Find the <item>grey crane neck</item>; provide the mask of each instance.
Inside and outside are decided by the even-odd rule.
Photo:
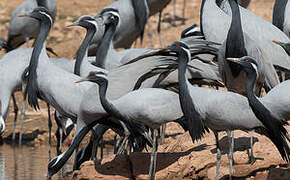
[[[192,100],[189,90],[189,83],[186,77],[186,68],[188,60],[188,58],[186,61],[187,56],[185,52],[179,54],[178,61],[178,70],[179,90],[179,97],[182,111],[188,123],[189,132],[191,136],[193,142],[201,138],[205,132],[204,126],[200,115],[196,110],[196,108]]]
[[[114,104],[110,102],[110,101],[107,97],[108,80],[107,79],[103,79],[105,80],[101,82],[97,82],[97,83],[99,86],[99,95],[101,103],[103,107],[108,113],[109,114],[119,119],[123,119],[122,115],[121,114],[114,105]]]
[[[239,6],[236,1],[237,0],[229,0],[229,3],[231,7],[232,12],[232,16],[231,25],[227,35],[226,44],[226,50],[225,57],[230,57],[239,58],[247,55],[247,50],[246,52],[245,46],[244,37],[242,28],[240,12]],[[229,61],[229,65],[233,76],[236,77],[239,75],[242,70],[241,66],[235,63]]]
[[[95,62],[91,63],[94,65],[101,68],[106,69],[106,61],[108,53],[110,46],[112,43],[113,36],[116,30],[116,26],[118,25],[110,25],[107,29],[96,52],[96,57]]]
[[[276,0],[274,6],[272,20],[272,24],[279,28],[282,32],[284,28],[285,12],[286,6],[288,2],[288,0]]]
[[[141,0],[135,1],[137,0],[131,0],[131,1],[134,11],[136,23],[140,31],[141,44],[143,40],[145,26],[148,20],[149,14],[149,8],[146,0]]]
[[[33,67],[30,71],[30,73],[35,72],[39,61],[39,57],[41,53],[41,49],[42,50],[45,43],[47,37],[50,31],[51,25],[50,23],[42,22],[40,24],[40,30],[39,34],[36,39],[34,45],[30,62],[29,67]]]
[[[255,95],[254,93],[254,89],[256,78],[255,72],[247,72],[246,91],[249,104],[256,117],[259,119],[264,126],[267,132],[268,136],[275,145],[276,147],[279,151],[283,159],[290,161],[289,160],[289,153],[290,153],[288,145],[285,139],[285,138],[289,138],[288,135],[287,130],[283,127],[284,123],[283,121],[275,117],[258,99]]]
[[[95,28],[91,28],[87,29],[87,32],[85,37],[80,47],[77,52],[76,56],[76,60],[74,70],[74,74],[78,75],[79,77],[80,75],[80,73],[81,65],[83,61],[85,56],[87,56],[87,55],[86,51],[87,53],[88,46],[94,35],[96,31],[96,29]]]

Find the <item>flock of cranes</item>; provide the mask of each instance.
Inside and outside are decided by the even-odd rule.
[[[258,17],[238,4],[238,0],[201,0],[200,27],[193,25],[184,30],[180,40],[172,43],[165,48],[160,50],[142,48],[136,49],[130,47],[138,37],[143,38],[145,26],[150,16],[161,11],[171,0],[118,0],[104,8],[94,17],[83,15],[70,26],[80,26],[86,29],[86,35],[77,52],[74,61],[63,58],[50,58],[46,51],[54,51],[46,46],[46,39],[55,20],[56,14],[56,5],[54,0],[27,0],[14,11],[11,17],[7,42],[0,38],[0,50],[5,48],[7,53],[0,59],[0,79],[2,83],[0,90],[1,111],[0,124],[0,134],[5,130],[5,122],[11,97],[14,103],[15,124],[17,120],[18,109],[14,95],[16,91],[23,91],[23,103],[21,117],[21,123],[23,124],[25,109],[25,99],[36,111],[39,107],[38,98],[55,108],[55,118],[59,127],[57,132],[63,131],[69,133],[71,128],[75,125],[75,132],[72,144],[62,153],[59,146],[63,139],[58,139],[58,155],[48,163],[48,177],[52,176],[60,170],[72,154],[76,150],[74,169],[78,169],[83,161],[96,157],[96,147],[105,131],[110,128],[122,137],[117,147],[117,155],[123,153],[141,151],[148,146],[152,147],[148,179],[155,179],[157,148],[157,132],[161,125],[171,122],[179,123],[190,135],[193,142],[203,138],[204,134],[213,131],[216,139],[217,153],[216,180],[218,179],[221,156],[218,133],[225,130],[229,137],[229,171],[231,180],[232,174],[234,140],[234,130],[252,131],[257,129],[271,140],[284,160],[289,162],[289,136],[285,127],[290,116],[290,94],[287,89],[289,81],[280,82],[277,71],[287,75],[290,71],[289,41],[288,0],[275,0],[272,23]],[[77,152],[79,144],[89,131],[92,131],[91,141],[85,148]],[[226,86],[228,92],[209,88],[199,87],[192,84],[203,85]],[[254,163],[253,144],[251,139],[251,155],[249,162]],[[29,47],[29,39],[35,39],[33,47]],[[26,42],[28,48],[17,48]],[[268,94],[262,97],[262,87]],[[246,7],[250,1],[242,1]],[[49,117],[49,126],[51,134],[51,121]],[[127,49],[117,51],[121,47]]]

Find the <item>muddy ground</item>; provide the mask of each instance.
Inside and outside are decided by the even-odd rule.
[[[167,137],[164,144],[159,146],[157,168],[157,179],[214,179],[215,171],[216,154],[214,137],[212,133],[206,135],[204,139],[197,143],[193,144],[190,139],[187,133],[183,134],[183,130],[175,124],[170,124],[166,131]],[[289,165],[282,161],[277,150],[268,139],[255,133],[255,139],[254,152],[258,159],[253,165],[246,164],[247,160],[247,152],[249,148],[249,141],[248,134],[237,130],[235,133],[235,152],[234,156],[237,163],[234,167],[234,176],[238,179],[290,179],[290,172]],[[64,0],[56,0],[58,7],[58,16],[48,39],[48,46],[53,48],[60,57],[72,58],[84,36],[84,29],[78,28],[66,28],[71,22],[83,14],[94,15],[103,7],[114,0],[85,0],[81,1],[75,0],[68,1]],[[129,156],[124,156],[116,157],[113,155],[108,156],[101,162],[87,162],[82,167],[80,171],[76,171],[72,176],[75,179],[126,179],[130,178],[145,179],[148,172],[149,153],[135,153]],[[159,48],[179,39],[181,31],[186,27],[194,23],[199,24],[199,18],[200,0],[186,0],[187,7],[185,12],[186,18],[185,24],[179,21],[176,22],[177,26],[172,25],[173,17],[173,7],[172,2],[164,11],[164,19],[162,25],[162,37],[163,45],[159,45],[156,30],[158,16],[150,17],[150,22],[153,28],[154,33],[152,46],[147,35],[145,37],[143,47],[152,48]],[[45,103],[41,103],[41,110],[37,112],[28,107],[24,124],[25,140],[35,139],[29,142],[35,146],[47,144],[47,109]],[[9,17],[14,8],[24,0],[0,0],[0,36],[6,39],[8,27]],[[271,19],[274,0],[253,0],[248,9],[267,20]],[[220,178],[227,179],[228,175],[227,162],[227,139],[222,132],[220,137],[222,146],[222,160]],[[11,103],[9,114],[7,121],[7,129],[3,136],[8,141],[12,131],[14,114],[12,105]],[[181,17],[183,5],[183,0],[177,0],[177,15]],[[113,133],[106,133],[105,141],[111,142],[113,138]],[[22,95],[19,91],[17,98],[19,106],[21,108]],[[69,145],[70,139],[64,144]],[[141,47],[138,43],[135,47]],[[19,131],[19,123],[16,130]],[[1,57],[4,52],[0,52]],[[53,130],[56,127],[54,123]],[[85,144],[87,140],[83,142]]]

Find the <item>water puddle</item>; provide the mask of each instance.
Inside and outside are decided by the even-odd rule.
[[[0,180],[12,180],[10,179],[19,180],[17,179],[24,180],[31,180],[46,179],[47,167],[49,160],[48,150],[48,146],[43,145],[39,147],[36,147],[25,145],[20,146],[16,145],[2,144],[4,145],[0,145]],[[73,162],[71,158],[59,173],[53,176],[52,180],[65,179],[70,179],[69,175],[73,167]],[[105,157],[113,153],[113,146],[106,144],[104,148],[104,157]],[[52,146],[52,158],[56,156],[55,148]],[[71,156],[74,157],[74,155]]]
[[[24,180],[32,180],[45,179],[47,171],[47,165],[49,161],[48,150],[48,146],[33,147],[31,146],[23,145],[20,147],[17,145],[9,145],[5,144],[0,146],[0,180],[12,179],[17,180],[19,179]],[[72,161],[69,161],[64,169],[72,170]],[[62,173],[55,175],[54,179],[63,179]],[[53,157],[57,153],[52,152]]]

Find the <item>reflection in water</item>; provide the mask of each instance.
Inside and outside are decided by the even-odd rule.
[[[5,161],[4,157],[1,156],[1,151],[0,153],[0,178],[1,180],[5,180],[9,178],[8,177],[6,174],[5,169],[6,168],[5,165]]]
[[[14,146],[5,144],[0,146],[0,180],[32,180],[46,179],[47,169],[47,165],[49,161],[48,146],[33,147],[24,145],[20,146],[16,145]],[[72,160],[69,160],[60,172],[51,179],[63,179],[66,174],[72,170]],[[104,150],[104,157],[105,157],[113,153],[113,147],[110,145],[105,145]],[[52,148],[52,157],[56,156],[55,148]]]
[[[47,165],[49,160],[48,153],[48,147],[46,146],[37,147],[37,148],[29,146],[24,145],[20,147],[16,145],[14,146],[5,144],[0,147],[0,180],[12,179],[16,180],[20,179],[21,180],[32,180],[45,179],[47,171]],[[68,162],[68,169],[72,169],[71,162]],[[53,155],[57,154],[54,151],[52,154]],[[56,175],[56,179],[62,176],[57,177]]]

